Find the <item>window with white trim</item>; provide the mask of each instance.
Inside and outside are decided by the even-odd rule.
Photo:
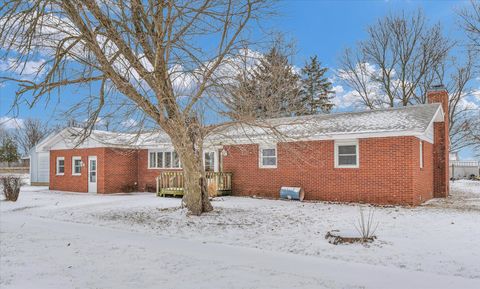
[[[335,151],[334,155],[335,159],[335,168],[359,168],[359,150],[358,141],[354,140],[352,141],[335,141]]]
[[[204,165],[205,171],[210,172],[216,171],[215,170],[215,152],[211,151],[207,151],[205,152],[204,153]]]
[[[56,160],[56,174],[59,175],[64,175],[65,164],[64,157],[57,157]]]
[[[82,163],[81,157],[77,156],[73,156],[75,157],[72,157],[72,175],[81,175],[81,171]]]
[[[268,146],[265,145],[261,146],[260,145],[259,158],[260,156],[259,163],[260,168],[276,168],[277,166],[277,150],[276,145],[272,145]]]
[[[149,166],[147,167],[152,168],[157,168],[157,152],[149,152]]]
[[[180,168],[180,161],[178,153],[175,150],[172,154],[173,159],[172,162],[172,167],[175,168]]]
[[[174,151],[149,151],[148,164],[148,169],[163,168],[181,168],[180,160],[178,155],[179,154]]]
[[[420,168],[423,168],[424,164],[423,149],[423,142],[424,141],[420,140],[419,145],[419,152],[420,152],[419,156],[420,160]]]

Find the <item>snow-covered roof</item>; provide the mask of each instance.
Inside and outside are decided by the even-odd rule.
[[[225,126],[219,129],[208,138],[209,142],[221,144],[280,140],[305,140],[351,138],[408,135],[428,138],[426,134],[433,121],[443,121],[443,112],[440,104],[436,103],[387,109],[317,115],[269,119],[255,122],[251,124],[239,123]]]
[[[80,143],[84,131],[82,128],[68,127],[55,134],[50,136],[36,146],[36,151],[47,151],[53,148],[59,149],[62,148],[69,148],[108,147],[134,148],[145,147],[153,147],[163,145],[170,145],[170,139],[167,134],[161,131],[143,132],[139,134],[137,133],[129,133],[113,132],[98,130],[92,130],[89,135],[84,141]]]
[[[149,146],[163,144],[171,144],[170,139],[167,134],[161,131],[156,131],[137,133],[126,133],[114,132],[98,130],[92,130],[89,136],[89,140],[95,141],[104,145],[119,146],[130,146],[134,147],[143,146]],[[78,143],[79,136],[83,131],[83,129],[77,128],[68,128],[65,132],[66,138],[73,142]]]
[[[310,116],[288,117],[256,121],[250,124],[242,123],[231,123],[220,127],[206,138],[205,145],[210,146],[227,144],[272,142],[306,140],[342,139],[411,135],[432,142],[433,135],[432,126],[433,122],[443,120],[443,112],[440,104],[427,104],[406,107],[356,112],[336,113]],[[47,151],[51,149],[70,148],[107,147],[140,148],[171,147],[170,137],[162,131],[157,131],[137,133],[125,133],[93,130],[87,138],[79,145],[83,128],[66,128],[42,141],[34,150],[38,151]]]

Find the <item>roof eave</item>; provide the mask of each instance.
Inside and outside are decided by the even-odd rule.
[[[432,143],[434,141],[428,137],[425,132],[413,130],[406,130],[402,131],[383,131],[367,132],[349,133],[329,133],[304,137],[289,137],[281,138],[266,136],[268,137],[245,137],[225,139],[227,141],[205,141],[206,145],[228,145],[251,144],[281,142],[310,141],[335,140],[357,139],[368,138],[395,137],[408,136],[412,136]]]

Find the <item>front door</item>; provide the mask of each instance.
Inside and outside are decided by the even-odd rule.
[[[89,156],[88,159],[88,192],[91,193],[97,193],[97,157],[95,156]]]

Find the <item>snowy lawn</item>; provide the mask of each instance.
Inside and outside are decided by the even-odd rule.
[[[234,197],[217,198],[213,202],[215,210],[200,217],[186,216],[185,210],[180,208],[180,199],[159,198],[147,193],[104,195],[56,192],[37,187],[24,187],[16,203],[0,201],[0,288],[159,288],[480,288],[480,182],[462,180],[451,183],[452,196],[447,199],[435,199],[417,208],[389,207],[375,207],[375,219],[379,222],[376,241],[368,245],[331,245],[324,238],[327,231],[334,229],[352,232],[361,206],[366,213],[371,208],[366,205],[357,205],[269,200]]]

